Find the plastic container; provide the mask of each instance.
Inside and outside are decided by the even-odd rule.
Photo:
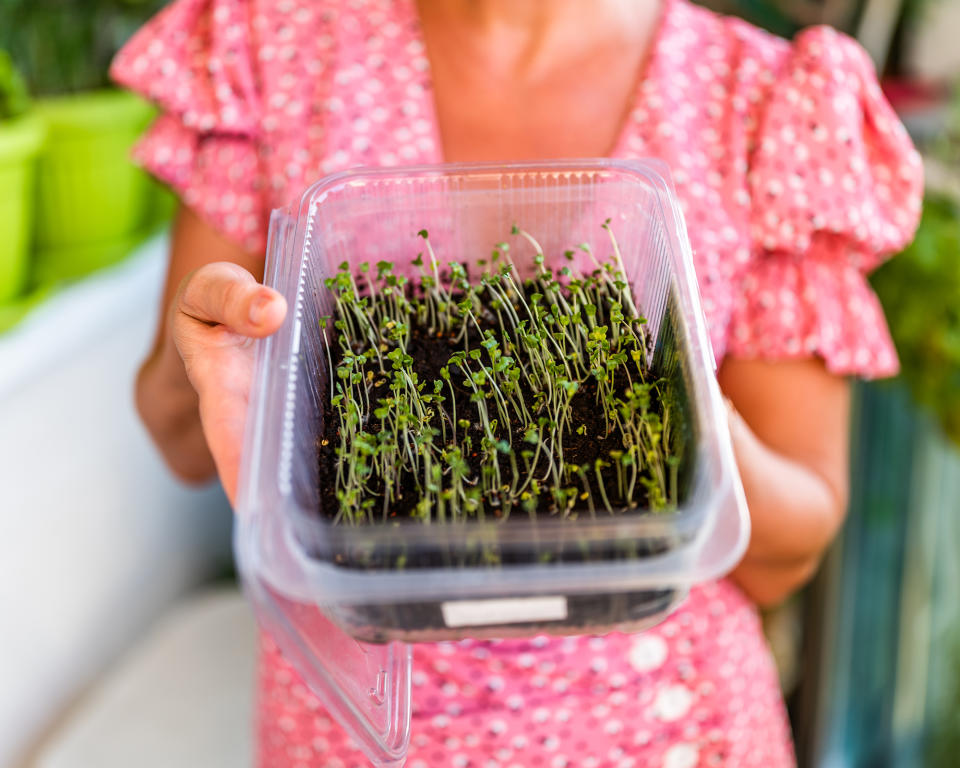
[[[29,257],[34,215],[34,190],[36,171],[36,157],[44,141],[44,124],[33,115],[11,120],[0,121],[0,232],[4,233],[0,246],[0,304],[4,304],[20,295],[25,287],[28,275]]]
[[[402,763],[409,726],[409,656],[399,642],[471,637],[636,630],[662,620],[678,604],[691,584],[717,577],[733,567],[746,546],[750,526],[729,437],[683,220],[665,166],[658,162],[578,161],[501,166],[457,165],[349,172],[325,178],[306,191],[297,207],[273,213],[265,281],[285,295],[291,310],[281,331],[258,345],[240,478],[236,548],[244,581],[263,621],[315,691],[377,765]],[[516,222],[539,239],[549,260],[581,242],[603,245],[607,218],[619,242],[635,298],[655,342],[654,365],[658,373],[674,379],[684,394],[690,439],[685,496],[674,514],[627,514],[611,518],[453,525],[411,523],[388,528],[332,526],[318,511],[316,442],[327,384],[319,319],[329,311],[324,281],[342,260],[410,262],[420,248],[414,234],[426,227],[440,261],[485,258]],[[457,554],[471,536],[481,536],[508,555],[501,566],[470,565],[429,568],[351,567],[335,555],[361,548],[374,552],[402,545],[407,552]],[[578,562],[560,556],[548,565],[538,561],[544,550],[563,554],[572,542],[585,543],[594,555]],[[512,259],[522,271],[534,254],[512,240]],[[624,557],[616,553],[625,540],[636,545],[642,556]]]
[[[126,256],[150,227],[155,194],[148,175],[131,162],[130,153],[133,145],[153,116],[155,110],[138,96],[122,91],[102,91],[47,99],[37,103],[37,111],[48,126],[49,139],[40,158],[38,176],[35,279],[39,282],[53,282],[80,277]]]

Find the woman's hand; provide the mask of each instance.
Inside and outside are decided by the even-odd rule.
[[[136,403],[142,420],[171,470],[186,482],[206,482],[218,471],[228,496],[233,503],[253,363],[251,339],[269,335],[279,328],[287,308],[278,293],[258,284],[252,274],[262,274],[262,257],[249,253],[221,236],[189,209],[182,208],[175,221],[162,312],[153,348],[140,369],[136,384]]]
[[[722,389],[732,402],[729,420],[733,442],[751,516],[752,528],[748,552],[731,576],[756,603],[765,606],[777,604],[814,575],[823,553],[841,526],[847,505],[848,477],[849,388],[845,379],[830,374],[819,360],[771,362],[739,360],[726,360],[719,377]]]
[[[287,309],[285,299],[275,291],[258,283],[248,271],[234,263],[217,262],[199,268],[184,279],[173,306],[171,322],[173,341],[183,362],[187,379],[197,393],[200,422],[206,442],[227,496],[234,503],[247,407],[251,387],[254,362],[252,340],[273,334],[282,324]]]

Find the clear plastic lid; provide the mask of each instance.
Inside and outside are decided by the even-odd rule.
[[[560,632],[643,626],[671,611],[687,586],[725,574],[744,553],[750,524],[734,459],[683,219],[663,163],[580,160],[500,166],[460,165],[352,171],[329,177],[308,188],[297,207],[273,212],[265,281],[286,296],[291,312],[278,334],[258,344],[239,488],[236,545],[243,576],[262,619],[311,686],[378,766],[396,764],[405,750],[409,719],[409,657],[402,645],[363,643],[356,637],[383,641],[481,635],[512,625],[528,629],[531,612],[541,618],[537,628]],[[481,565],[401,569],[344,567],[333,555],[344,548],[403,545],[406,552],[457,552],[475,525],[334,526],[319,510],[317,439],[322,430],[324,392],[329,392],[320,323],[331,302],[324,283],[342,261],[410,263],[420,246],[415,234],[425,228],[441,262],[485,258],[517,222],[539,240],[548,259],[582,242],[601,244],[607,219],[619,243],[636,302],[655,341],[655,366],[683,384],[691,439],[685,494],[675,512],[487,525],[484,534],[512,556],[496,568]],[[593,543],[632,541],[651,545],[642,558],[543,563],[525,554],[565,545],[572,538]],[[575,606],[624,593],[635,597],[631,615],[619,615],[612,599],[609,612],[585,625]],[[534,251],[518,239],[510,252],[520,271],[531,264]]]

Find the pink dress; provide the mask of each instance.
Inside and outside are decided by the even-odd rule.
[[[827,28],[810,29],[790,43],[679,0],[666,0],[648,62],[613,155],[660,157],[670,165],[685,214],[716,357],[781,359],[820,356],[834,374],[890,375],[898,362],[878,303],[863,275],[909,240],[920,213],[921,165],[907,135],[883,97],[866,54],[851,40]],[[425,53],[413,0],[177,0],[136,36],[115,61],[114,77],[158,103],[163,113],[136,150],[139,160],[215,227],[254,251],[264,250],[268,210],[286,203],[319,176],[352,166],[430,163],[442,161]],[[794,764],[789,731],[774,669],[754,608],[731,583],[723,581],[698,587],[671,619],[643,634],[416,645],[410,768],[453,766],[478,768],[716,766],[777,768]],[[260,767],[295,768],[364,766],[367,762],[323,711],[267,636],[262,641],[258,730]]]

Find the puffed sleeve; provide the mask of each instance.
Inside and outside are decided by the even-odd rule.
[[[882,310],[866,279],[867,273],[911,241],[921,209],[922,169],[919,157],[899,120],[883,96],[868,56],[854,41],[829,28],[815,28],[802,33],[794,43],[766,101],[759,106],[757,138],[748,161],[748,185],[752,202],[750,227],[754,248],[734,301],[727,353],[736,357],[777,359],[819,356],[831,372],[872,378],[895,374],[899,365]]]
[[[177,0],[141,29],[115,58],[110,72],[114,80],[158,105],[161,114],[135,148],[135,160],[163,182],[170,186],[190,208],[229,238],[256,252],[265,249],[267,215],[258,150],[259,99],[251,54],[248,4],[240,0]]]

